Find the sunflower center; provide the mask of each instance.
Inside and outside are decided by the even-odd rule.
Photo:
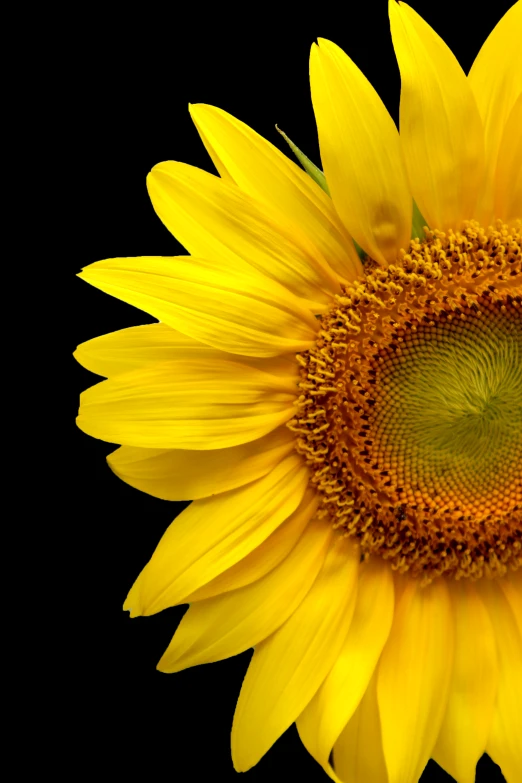
[[[410,503],[420,502],[431,507],[458,507],[470,513],[508,513],[517,494],[520,501],[520,477],[522,473],[522,332],[519,314],[488,307],[485,302],[486,319],[465,306],[457,322],[446,314],[439,315],[433,325],[424,324],[402,329],[396,350],[389,348],[378,367],[374,389],[375,406],[372,419],[374,439],[370,450],[403,490],[403,496]]]
[[[314,349],[298,356],[302,368],[301,391],[296,416],[288,425],[296,434],[296,447],[312,468],[312,481],[320,493],[323,512],[343,534],[357,537],[365,554],[379,554],[400,571],[409,571],[426,582],[441,574],[474,577],[500,575],[522,563],[522,263],[520,227],[511,231],[501,223],[487,232],[470,222],[461,233],[429,231],[424,242],[413,241],[396,263],[383,270],[370,260],[365,266],[365,277],[344,288],[331,310],[321,317],[321,333]]]

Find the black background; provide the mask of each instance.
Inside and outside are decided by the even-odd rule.
[[[215,104],[234,114],[284,150],[284,144],[274,128],[276,122],[316,163],[320,163],[308,81],[309,46],[318,36],[332,39],[347,51],[378,91],[398,123],[399,75],[392,47],[385,0],[367,2],[317,3],[307,12],[304,5],[261,4],[153,4],[125,5],[118,14],[90,11],[66,22],[75,34],[62,41],[55,77],[65,115],[58,134],[65,210],[71,209],[64,274],[72,286],[67,300],[73,303],[66,329],[66,353],[90,337],[154,319],[74,278],[74,274],[92,261],[115,256],[172,255],[184,252],[156,217],[147,196],[144,178],[153,165],[165,159],[179,160],[214,171],[187,111],[188,102]],[[67,540],[75,555],[60,565],[72,606],[66,629],[69,649],[62,656],[69,694],[66,712],[72,728],[70,743],[80,768],[117,777],[145,775],[147,782],[168,781],[327,781],[326,776],[301,745],[294,726],[283,736],[256,767],[241,778],[233,771],[229,747],[230,729],[235,703],[251,653],[168,676],[154,669],[186,607],[177,607],[150,618],[131,620],[121,608],[125,595],[171,520],[185,506],[155,499],[125,485],[112,474],[104,459],[114,446],[87,437],[74,427],[78,393],[98,379],[67,358],[73,388],[67,402],[74,458],[65,460],[72,473],[73,500],[68,512]],[[467,71],[486,36],[511,2],[486,3],[479,8],[475,2],[412,2],[446,41]],[[504,780],[495,765],[483,757],[476,779],[481,783]],[[431,761],[421,782],[452,780]]]

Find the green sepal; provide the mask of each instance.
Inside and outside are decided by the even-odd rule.
[[[325,192],[330,196],[330,192],[326,180],[324,173],[306,156],[276,124],[276,129],[280,135],[284,138],[287,143],[304,169],[321,188]]]
[[[355,247],[357,253],[361,261],[364,263],[366,258],[367,258],[367,254],[360,246],[352,236],[352,240]]]
[[[411,234],[411,239],[418,239],[421,241],[425,238],[424,230],[424,226],[428,227],[427,222],[422,215],[414,199],[413,200],[412,229]]]

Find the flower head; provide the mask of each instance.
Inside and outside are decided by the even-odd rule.
[[[181,163],[161,163],[149,174],[148,188],[156,213],[191,255],[169,258],[122,258],[96,262],[79,275],[91,284],[150,313],[160,322],[95,338],[77,348],[78,361],[108,379],[84,392],[78,424],[86,433],[121,445],[108,459],[114,472],[133,486],[163,499],[194,501],[172,523],[129,593],[125,606],[133,616],[149,615],[179,603],[191,604],[158,666],[167,673],[255,649],[238,701],[232,732],[232,757],[239,772],[251,768],[294,721],[305,746],[332,780],[354,783],[416,783],[431,756],[461,783],[473,783],[476,761],[487,750],[511,783],[520,779],[522,602],[522,67],[517,44],[522,31],[522,2],[516,2],[488,38],[467,77],[441,38],[406,3],[389,2],[392,40],[401,71],[400,135],[372,85],[339,47],[322,39],[311,48],[310,79],[324,174],[303,157],[306,173],[240,121],[213,106],[191,106],[192,116],[220,177]]]

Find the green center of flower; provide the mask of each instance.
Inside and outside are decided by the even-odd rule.
[[[458,506],[475,513],[507,513],[520,491],[522,469],[522,322],[519,312],[484,306],[480,316],[472,311],[462,319],[444,315],[434,325],[420,324],[415,330],[403,328],[397,350],[390,350],[379,370],[373,424],[374,438],[371,451],[379,454],[381,464],[394,474],[397,485],[405,488],[404,496],[409,503],[421,502],[434,507]]]
[[[379,554],[400,571],[407,571],[427,582],[440,575],[479,577],[500,574],[521,564],[522,544],[522,263],[519,231],[510,231],[501,224],[487,233],[471,222],[461,234],[429,232],[424,243],[416,242],[387,270],[367,263],[365,277],[345,289],[330,312],[322,316],[322,332],[315,348],[299,357],[302,366],[301,395],[296,416],[289,426],[297,434],[296,447],[312,468],[312,481],[320,493],[323,514],[329,516],[335,527],[358,539],[364,554]]]

